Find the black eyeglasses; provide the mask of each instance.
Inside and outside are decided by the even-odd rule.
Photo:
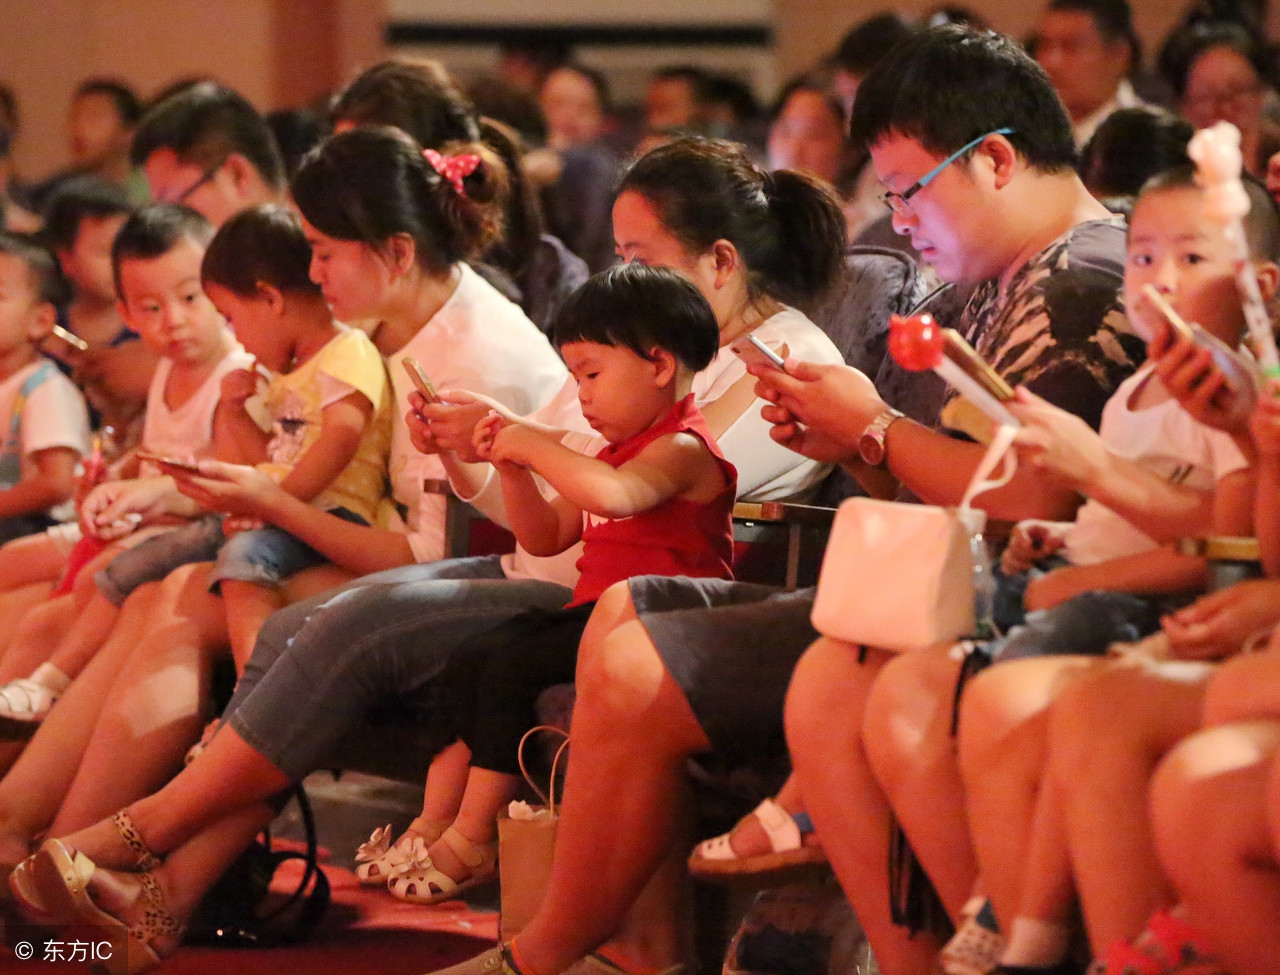
[[[212,181],[218,172],[226,163],[225,157],[214,165],[203,171],[201,176],[176,197],[170,200],[160,201],[178,204],[183,204],[198,190]]]

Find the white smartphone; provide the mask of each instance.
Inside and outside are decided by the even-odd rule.
[[[767,346],[752,333],[735,341],[730,347],[733,352],[749,366],[755,364],[766,364],[781,369],[785,369],[784,360],[779,354]]]
[[[438,400],[438,395],[430,379],[415,358],[406,355],[403,360],[404,367],[414,385],[428,402],[434,402]]]

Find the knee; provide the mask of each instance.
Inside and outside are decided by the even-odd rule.
[[[588,645],[584,641],[578,660],[575,681],[577,692],[575,707],[575,725],[582,715],[600,716],[614,726],[646,721],[658,699],[661,686],[668,677],[664,663],[643,626],[636,620],[611,630]]]
[[[956,667],[946,655],[946,649],[939,649],[897,656],[885,665],[869,691],[862,730],[862,735],[871,767],[884,788],[891,792],[900,781],[915,774],[928,774],[940,764],[953,762],[954,748],[950,733]]]
[[[786,695],[784,717],[786,736],[793,758],[821,754],[832,747],[844,748],[860,739],[868,689],[886,658],[869,656],[860,663],[858,647],[822,636],[808,648],[798,662]]]
[[[1112,760],[1143,746],[1150,717],[1139,703],[1144,700],[1143,688],[1144,682],[1138,672],[1131,668],[1103,668],[1082,676],[1060,691],[1050,710],[1048,732],[1051,762],[1064,770],[1099,767],[1096,757],[1103,752]]]

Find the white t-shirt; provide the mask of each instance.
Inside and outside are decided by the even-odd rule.
[[[148,392],[141,446],[150,453],[186,460],[196,460],[213,456],[213,419],[220,400],[222,379],[229,371],[252,368],[253,357],[236,341],[193,395],[176,409],[170,409],[166,400],[166,390],[173,363],[171,359],[163,358],[159,361]],[[139,476],[157,476],[160,472],[152,463],[144,461],[140,466]]]
[[[21,410],[16,432],[16,443],[11,444],[20,458],[21,479],[26,479],[34,473],[33,455],[43,450],[68,447],[84,457],[90,450],[90,434],[87,410],[81,393],[49,360],[40,357],[0,383],[0,433],[8,446],[16,402],[24,384],[33,373],[47,365],[46,378],[29,394]],[[62,520],[75,516],[73,503],[67,502],[48,510],[49,517]]]
[[[770,425],[759,414],[764,401],[757,398],[717,440],[723,454],[738,469],[738,500],[758,501],[794,498],[816,485],[830,471],[830,465],[819,464],[795,453],[771,440]],[[789,355],[806,361],[841,364],[844,360],[828,336],[802,313],[788,306],[759,325],[752,333],[776,350],[786,343]],[[570,377],[552,402],[530,418],[549,426],[571,432],[561,442],[577,451],[593,457],[608,442],[593,431],[582,416],[575,383]],[[504,569],[510,578],[533,578],[573,586],[577,579],[576,562],[580,553],[580,543],[553,558],[534,558],[517,545],[516,553],[502,557]],[[745,363],[727,347],[721,347],[710,365],[694,377],[693,392],[699,408],[715,401],[747,373]],[[491,519],[507,525],[499,479],[492,470],[477,495],[464,498]]]
[[[1205,492],[1212,491],[1216,482],[1228,474],[1244,469],[1249,465],[1230,436],[1197,422],[1171,398],[1153,407],[1135,412],[1128,405],[1154,371],[1154,364],[1147,363],[1121,384],[1103,408],[1099,433],[1107,448],[1117,455],[1135,461],[1167,481]],[[1066,540],[1064,555],[1074,565],[1088,565],[1160,547],[1148,535],[1097,501],[1087,500],[1079,510]]]
[[[521,415],[531,413],[549,401],[563,385],[568,371],[541,331],[525,316],[524,312],[476,274],[468,265],[459,263],[460,279],[457,288],[444,305],[401,350],[388,358],[387,367],[395,394],[397,415],[393,430],[388,469],[394,498],[407,508],[408,539],[417,562],[432,561],[443,557],[445,501],[442,496],[423,494],[423,479],[443,479],[446,475],[439,458],[420,454],[411,444],[403,417],[408,410],[408,396],[414,389],[401,362],[407,354],[417,360],[438,390],[465,389],[491,397]]]

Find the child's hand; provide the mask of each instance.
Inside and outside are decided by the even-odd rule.
[[[511,464],[526,467],[530,465],[533,451],[539,445],[546,442],[547,438],[541,433],[523,424],[509,422],[502,418],[502,426],[498,429],[491,448],[491,461],[495,464]]]
[[[1254,634],[1280,623],[1280,580],[1264,579],[1246,581],[1200,598],[1193,604],[1162,619],[1163,628],[1168,637],[1175,656],[1181,659],[1216,660],[1237,653]]]
[[[492,399],[466,390],[442,390],[438,401],[426,404],[420,412],[429,425],[433,438],[440,451],[451,451],[459,461],[473,463],[483,460],[476,453],[474,445],[474,435],[477,425],[492,411],[514,423],[520,418]]]
[[[80,509],[80,524],[87,534],[106,539],[115,538],[127,533],[141,521],[156,519],[170,513],[169,502],[173,499],[172,482],[166,476],[118,481],[107,481],[90,491]]]
[[[1249,421],[1250,432],[1259,455],[1273,459],[1280,457],[1280,379],[1273,377],[1267,380],[1265,389],[1258,399],[1256,407]]]
[[[1228,387],[1227,379],[1214,363],[1212,354],[1189,339],[1178,336],[1168,324],[1162,319],[1152,324],[1152,336],[1147,349],[1149,359],[1155,363],[1155,374],[1184,410],[1201,423],[1231,434],[1245,434],[1245,423],[1237,418],[1232,403],[1234,395]]]
[[[1035,563],[1055,553],[1063,547],[1069,525],[1065,523],[1033,520],[1027,520],[1015,524],[1009,542],[1001,556],[1001,570],[1006,575],[1014,575],[1029,570]]]
[[[1051,608],[1095,587],[1089,581],[1082,569],[1088,567],[1066,566],[1046,573],[1031,580],[1024,593],[1024,605],[1027,612]]]
[[[223,401],[233,404],[243,405],[245,401],[257,393],[259,378],[255,372],[243,369],[231,370],[224,375],[221,381],[221,397]]]
[[[477,457],[482,460],[495,463],[494,450],[497,436],[508,424],[507,420],[495,412],[489,411],[475,426],[472,436],[472,443]]]
[[[1050,473],[1064,483],[1073,486],[1088,484],[1093,474],[1108,464],[1109,454],[1100,437],[1082,419],[1049,403],[1022,386],[1015,391],[1015,400],[1007,405],[1023,426],[1012,441],[1020,462],[1032,468]]]

